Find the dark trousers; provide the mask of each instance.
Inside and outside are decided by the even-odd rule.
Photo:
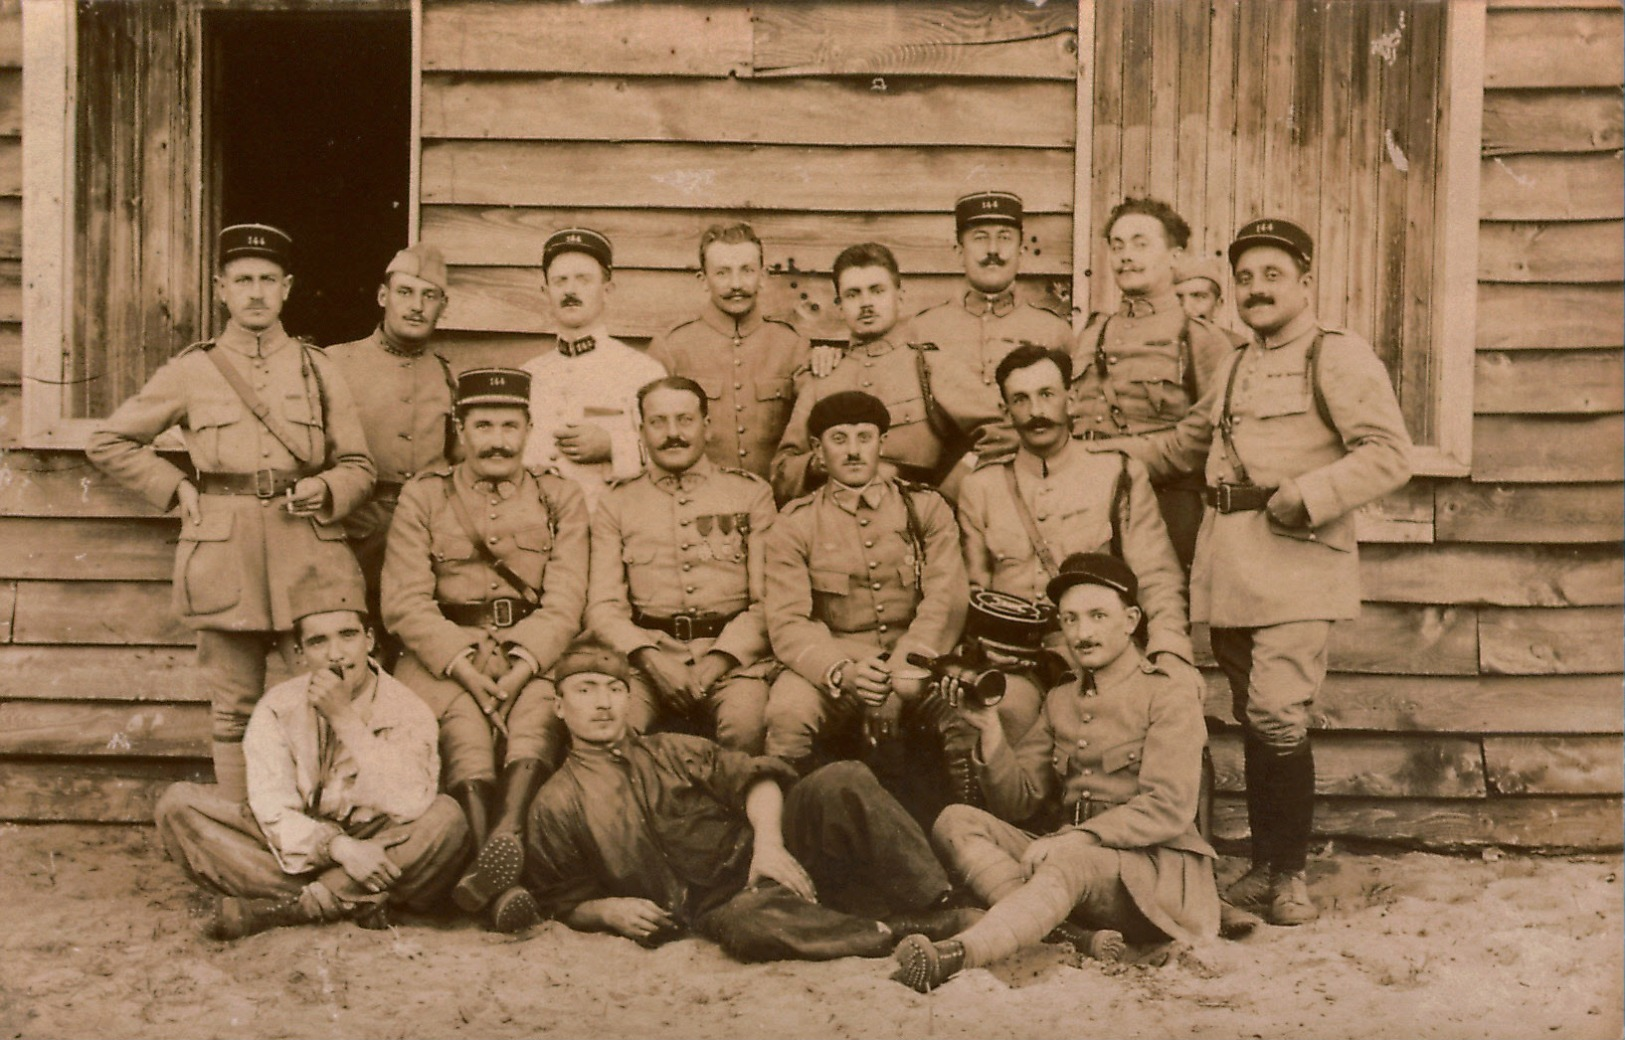
[[[819,903],[808,902],[773,882],[742,890],[725,903],[699,917],[695,930],[719,943],[729,954],[744,962],[789,959],[820,960],[851,956],[879,957],[889,955],[897,939],[878,920],[883,914],[921,910],[949,891],[950,883],[921,828],[861,763],[845,761],[820,768],[795,785],[786,797],[783,818],[784,847],[802,864],[818,889]]]
[[[1194,481],[1189,478],[1182,478],[1167,485],[1158,485],[1154,489],[1168,534],[1177,556],[1187,575],[1191,569],[1197,536],[1203,517],[1202,484],[1199,476]]]

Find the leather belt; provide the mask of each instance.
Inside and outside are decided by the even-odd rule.
[[[200,494],[251,496],[262,499],[270,499],[282,494],[296,485],[302,475],[297,471],[267,469],[246,473],[198,472],[197,484]]]
[[[378,480],[373,484],[372,497],[374,501],[398,501],[404,486],[404,482]]]
[[[1071,822],[1073,826],[1078,826],[1103,813],[1108,810],[1116,807],[1117,803],[1096,798],[1089,792],[1084,792],[1080,798],[1073,803],[1071,811]]]
[[[537,607],[523,599],[515,597],[504,597],[476,603],[438,604],[442,615],[454,623],[467,627],[483,627],[504,628],[511,627],[534,612]]]
[[[668,617],[651,616],[634,609],[632,613],[633,624],[641,628],[650,628],[664,632],[683,642],[688,642],[696,639],[717,637],[738,614],[722,615],[681,614]]]
[[[1222,514],[1244,511],[1263,510],[1277,489],[1250,484],[1221,483],[1216,486],[1204,487],[1202,495],[1204,504]]]

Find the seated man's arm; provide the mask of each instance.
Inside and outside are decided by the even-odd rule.
[[[329,847],[332,840],[344,832],[336,821],[320,818],[310,811],[297,786],[297,768],[291,744],[272,705],[263,698],[249,720],[243,743],[247,765],[248,804],[269,847],[286,874],[302,874],[334,864]]]
[[[337,688],[338,679],[324,669],[311,676],[311,701],[331,724],[335,738],[354,756],[358,767],[353,797],[354,805],[385,815],[400,824],[414,821],[425,812],[436,797],[440,774],[437,721],[424,703],[409,691],[396,686],[391,696],[382,690],[374,702],[372,726],[362,721],[348,701],[328,693]],[[391,681],[381,674],[377,680],[380,684]]]
[[[745,813],[752,826],[754,839],[753,851],[747,884],[753,884],[764,879],[774,880],[808,901],[817,901],[815,886],[803,867],[784,846],[782,831],[783,796],[777,779],[765,776],[749,789],[745,802]]]

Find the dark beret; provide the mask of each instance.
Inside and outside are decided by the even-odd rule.
[[[811,410],[808,421],[808,434],[811,439],[818,439],[830,428],[841,425],[867,423],[876,425],[882,434],[889,430],[890,418],[887,408],[880,400],[869,394],[861,391],[842,391],[819,400]]]

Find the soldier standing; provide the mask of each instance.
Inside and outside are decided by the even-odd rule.
[[[760,297],[765,281],[762,243],[750,225],[743,222],[708,226],[700,238],[700,277],[709,297],[700,315],[676,326],[652,342],[647,353],[671,373],[698,382],[708,399],[707,457],[718,466],[740,468],[767,478],[774,452],[784,432],[800,383],[809,379],[809,347],[807,339],[786,322],[762,315]]]
[[[1175,294],[1188,317],[1211,323],[1238,348],[1248,344],[1248,337],[1231,329],[1217,324],[1217,310],[1223,298],[1223,286],[1226,275],[1218,258],[1187,258],[1175,265]]]
[[[367,338],[327,348],[351,389],[378,474],[370,500],[345,518],[345,529],[366,581],[369,619],[377,638],[379,660],[391,670],[400,648],[382,625],[379,588],[389,527],[404,483],[420,471],[446,467],[452,446],[452,403],[455,386],[448,360],[428,345],[449,298],[445,260],[437,247],[422,242],[399,251],[388,265],[376,298],[384,311],[379,326]]]
[[[808,430],[808,417],[820,400],[841,392],[858,391],[878,398],[888,411],[890,427],[883,458],[891,473],[906,480],[935,486],[952,447],[977,428],[1000,418],[995,404],[983,391],[979,380],[964,366],[938,362],[941,352],[932,344],[918,341],[909,325],[898,323],[903,296],[900,272],[892,251],[877,243],[865,243],[845,248],[833,263],[833,276],[839,309],[851,335],[851,345],[828,377],[812,382],[798,398],[773,464],[773,489],[781,502],[816,490],[828,477]]]
[[[479,855],[452,895],[460,907],[474,913],[495,902],[491,920],[499,930],[516,931],[531,923],[534,906],[513,889],[522,866],[524,813],[533,794],[562,757],[563,732],[553,709],[554,687],[545,676],[581,626],[587,583],[588,517],[580,488],[552,472],[529,472],[520,462],[531,427],[527,409],[532,396],[526,372],[512,369],[474,369],[459,375],[456,422],[463,459],[455,465],[422,472],[405,486],[390,533],[383,576],[383,615],[407,648],[396,675],[424,699],[438,718],[447,789],[463,807]],[[491,823],[499,736],[505,744],[500,812]]]
[[[1174,266],[1189,242],[1190,228],[1164,201],[1129,197],[1112,209],[1106,226],[1113,276],[1123,298],[1116,313],[1092,315],[1073,347],[1074,377],[1071,406],[1074,438],[1105,440],[1104,449],[1125,451],[1146,466],[1155,487],[1168,533],[1183,566],[1189,569],[1202,510],[1200,474],[1180,469],[1207,441],[1199,412],[1183,423],[1201,396],[1213,385],[1214,373],[1233,348],[1229,340],[1210,324],[1187,317],[1174,291]]]
[[[1409,476],[1409,438],[1388,374],[1368,343],[1348,332],[1320,327],[1312,306],[1312,239],[1302,228],[1283,219],[1262,219],[1244,226],[1229,248],[1241,316],[1258,337],[1217,374],[1222,393],[1209,417],[1218,434],[1206,456],[1207,505],[1191,580],[1192,619],[1210,623],[1214,653],[1232,688],[1235,718],[1244,728],[1245,775],[1253,868],[1226,891],[1237,907],[1267,906],[1273,924],[1298,925],[1318,915],[1304,879],[1315,792],[1308,710],[1325,677],[1331,621],[1356,617],[1361,606],[1354,510],[1403,485]]]
[[[288,590],[305,567],[339,578],[355,568],[340,521],[367,498],[375,473],[345,378],[323,351],[287,336],[279,317],[292,286],[289,235],[265,224],[243,224],[219,232],[215,294],[231,317],[218,338],[189,347],[163,367],[92,435],[85,451],[90,462],[161,509],[179,508],[182,520],[174,574],[174,609],[188,626],[198,631],[197,679],[211,700],[214,771],[223,796],[239,802],[247,795],[242,739],[252,709],[264,692],[267,654],[276,647],[292,668],[293,640]],[[152,442],[178,424],[197,475],[191,478],[156,453]]]
[[[761,754],[768,684],[777,667],[769,651],[763,611],[763,542],[775,516],[770,485],[750,471],[717,466],[706,454],[710,426],[705,389],[688,379],[671,375],[641,388],[637,401],[644,446],[651,460],[644,473],[607,491],[592,518],[591,593],[586,620],[597,637],[634,664],[628,720],[634,732],[643,732],[662,717],[701,722],[723,746],[750,754]]]
[[[555,347],[521,366],[531,377],[531,417],[539,431],[526,446],[525,465],[533,469],[553,469],[581,486],[589,512],[610,482],[635,476],[643,467],[635,410],[637,389],[667,373],[663,365],[608,334],[602,320],[612,283],[612,249],[607,237],[586,228],[567,228],[549,236],[543,247],[544,288],[558,326]]]

